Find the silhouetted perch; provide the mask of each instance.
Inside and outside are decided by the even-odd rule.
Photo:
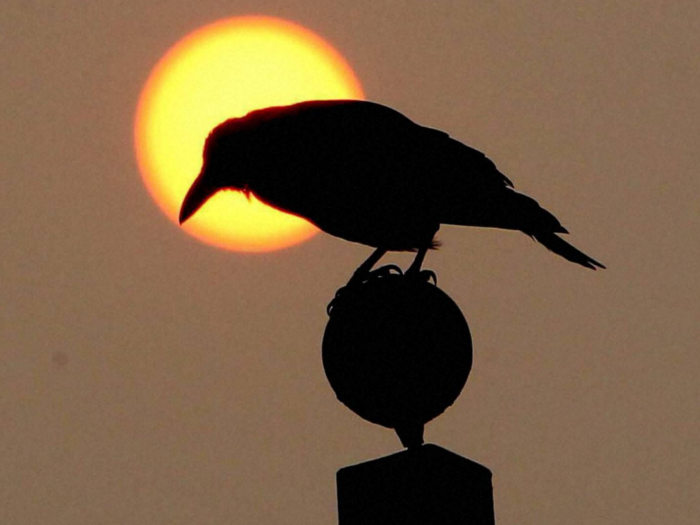
[[[420,447],[338,470],[337,479],[339,525],[386,525],[390,524],[411,525],[493,525],[494,513],[491,473],[488,468],[434,445],[427,444]]]
[[[423,425],[440,414],[455,401],[465,384],[472,364],[472,345],[467,323],[457,305],[436,286],[413,275],[396,275],[390,266],[371,272],[366,279],[354,282],[339,290],[329,306],[330,319],[323,338],[323,360],[326,374],[339,400],[362,417],[372,422],[395,429],[407,451],[342,469],[337,473],[339,521],[341,525],[402,524],[493,524],[491,473],[487,468],[434,445],[423,445]]]
[[[472,347],[468,325],[457,305],[436,286],[413,276],[403,276],[376,270],[366,282],[352,284],[340,290],[330,306],[330,318],[323,339],[323,360],[325,372],[339,400],[360,416],[370,421],[396,430],[404,446],[413,447],[423,444],[423,425],[440,414],[456,400],[466,382],[472,363]]]

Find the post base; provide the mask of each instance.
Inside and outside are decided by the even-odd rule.
[[[442,525],[461,524],[494,524],[494,517],[491,472],[488,468],[435,445],[428,444],[360,464],[340,469],[337,474],[339,525],[402,524],[437,524]]]

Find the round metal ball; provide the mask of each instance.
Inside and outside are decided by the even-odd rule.
[[[422,433],[422,425],[440,414],[456,400],[466,382],[472,363],[472,345],[468,325],[459,308],[445,293],[432,284],[415,278],[389,274],[341,289],[332,303],[322,345],[323,364],[327,377],[339,400],[363,418],[374,423],[397,429],[419,425]]]

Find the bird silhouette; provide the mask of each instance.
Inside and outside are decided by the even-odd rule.
[[[377,248],[353,275],[357,280],[366,275],[387,250],[418,252],[406,275],[419,273],[427,250],[439,246],[434,237],[441,224],[491,227],[522,231],[558,255],[591,269],[605,267],[556,235],[568,232],[552,214],[539,206],[535,200],[513,190],[513,184],[484,154],[452,138],[445,132],[418,125],[394,109],[373,102],[352,100],[325,100],[255,110],[240,118],[229,119],[213,129],[205,141],[202,168],[183,201],[179,217],[180,224],[185,221],[219,190],[236,190],[256,197],[272,207],[307,219],[326,233]]]

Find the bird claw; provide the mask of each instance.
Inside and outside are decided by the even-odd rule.
[[[328,316],[330,316],[334,306],[334,304],[338,296],[338,294],[337,292],[335,296],[328,304],[326,310]]]
[[[423,270],[413,271],[409,269],[406,273],[406,277],[420,281],[430,282],[432,280],[434,285],[437,285],[437,277],[435,272],[431,270]]]
[[[371,279],[386,277],[393,274],[399,275],[403,275],[401,268],[393,264],[389,264],[368,272],[355,273],[348,282],[346,286],[347,287],[359,285]]]
[[[363,284],[372,279],[380,279],[393,275],[404,276],[406,278],[429,283],[432,279],[433,284],[437,286],[437,277],[435,272],[431,270],[408,270],[404,273],[398,265],[390,264],[376,269],[361,275],[354,275],[346,285],[337,290],[334,297],[327,306],[326,310],[328,315],[330,315],[336,302],[345,292]]]
[[[401,268],[394,264],[390,264],[378,268],[368,273],[368,278],[380,278],[389,276],[393,274],[399,275],[403,275]]]
[[[330,316],[333,309],[337,300],[341,297],[345,290],[349,287],[351,283],[349,283],[345,286],[344,286],[337,290],[335,294],[333,299],[329,302],[326,308],[327,315]]]
[[[400,267],[394,264],[389,264],[368,272],[357,273],[353,275],[346,285],[337,290],[335,296],[327,306],[326,310],[328,315],[330,315],[336,301],[347,290],[367,282],[372,279],[383,278],[393,275],[403,276],[404,274]]]

